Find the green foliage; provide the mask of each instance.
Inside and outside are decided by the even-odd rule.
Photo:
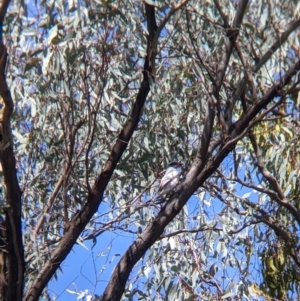
[[[287,292],[291,291],[296,292],[299,286],[300,280],[299,268],[296,267],[292,259],[289,255],[291,246],[285,246],[285,244],[276,243],[274,246],[265,250],[262,255],[263,257],[263,273],[265,284],[265,289],[267,289],[268,293],[271,297],[283,300],[287,298]]]
[[[19,181],[23,194],[23,215],[24,245],[27,265],[26,286],[28,287],[59,242],[72,216],[84,205],[95,177],[101,172],[116,138],[132,109],[141,82],[147,39],[147,29],[142,1],[82,1],[46,1],[24,4],[19,8],[12,6],[7,16],[5,28],[5,40],[10,54],[7,78],[15,104],[12,122]],[[185,208],[166,229],[164,238],[157,242],[143,261],[138,263],[126,292],[126,299],[131,300],[133,291],[148,300],[212,300],[217,296],[224,299],[231,297],[251,299],[248,289],[255,283],[265,283],[265,294],[278,299],[291,298],[299,288],[299,269],[291,255],[299,240],[299,225],[289,210],[273,198],[268,190],[275,190],[259,168],[252,140],[244,136],[216,173],[197,192]],[[232,23],[239,1],[206,1],[190,0],[186,7],[176,12],[167,23],[159,39],[157,63],[157,73],[136,131],[105,192],[105,209],[100,208],[81,236],[82,241],[95,238],[104,231],[122,230],[123,235],[140,233],[155,216],[160,208],[148,201],[155,195],[160,175],[167,163],[175,159],[183,162],[186,171],[195,157],[205,122],[205,107],[216,84],[212,80],[220,71],[220,63],[226,50],[227,32],[222,18],[216,6],[219,2],[223,12]],[[238,39],[240,54],[235,48],[228,64],[219,93],[221,112],[231,101],[233,106],[231,121],[235,121],[264,96],[267,90],[297,59],[300,47],[298,32],[292,32],[285,43],[273,52],[264,65],[256,70],[257,64],[296,17],[297,1],[276,1],[250,1],[241,26]],[[287,90],[287,94],[282,96],[276,114],[267,108],[262,109],[253,132],[262,153],[263,163],[278,183],[286,198],[299,210],[299,120],[299,91],[292,93]],[[265,221],[267,213],[272,219],[272,224],[284,230],[294,243],[286,241],[275,251],[275,244],[280,234]],[[176,2],[160,1],[156,8],[157,23],[161,21]],[[233,103],[234,93],[248,70],[253,81],[248,80],[242,95]],[[218,119],[214,121],[212,140],[223,131]],[[287,89],[298,87],[295,78]]]

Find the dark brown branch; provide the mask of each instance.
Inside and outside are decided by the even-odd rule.
[[[284,75],[279,83],[275,84],[269,89],[261,100],[257,104],[253,106],[236,122],[232,126],[229,130],[230,136],[232,138],[236,137],[236,135],[240,133],[244,130],[247,129],[249,124],[260,111],[265,107],[272,101],[274,97],[280,96],[284,87],[289,83],[291,79],[300,69],[300,60],[293,65],[289,69]]]
[[[277,49],[282,45],[283,45],[288,38],[291,33],[295,31],[300,25],[300,19],[298,19],[294,21],[290,23],[290,24],[286,30],[271,47],[262,57],[259,61],[259,62],[255,64],[252,68],[251,72],[255,73],[266,63]],[[244,90],[247,83],[247,76],[245,75],[237,85],[237,87],[233,94],[233,104],[235,103],[240,96]]]
[[[1,33],[1,42],[2,40],[2,36],[3,24],[5,17],[8,7],[10,0],[2,0],[0,6],[1,6],[0,9],[0,17]]]
[[[65,165],[62,170],[61,173],[61,175],[53,190],[51,195],[45,206],[43,210],[42,215],[37,224],[34,230],[35,235],[37,235],[40,231],[40,230],[44,223],[46,215],[50,210],[64,182],[64,179],[69,176],[70,170],[70,165],[69,167]]]
[[[106,163],[103,170],[97,178],[89,194],[88,199],[83,208],[77,212],[71,221],[69,229],[65,234],[57,248],[53,252],[50,259],[43,268],[27,292],[24,300],[29,301],[36,301],[55,272],[62,262],[70,252],[77,239],[95,212],[102,201],[104,192],[117,164],[125,150],[130,140],[142,114],[144,104],[150,89],[150,85],[149,76],[154,80],[155,66],[154,66],[157,49],[153,47],[158,44],[155,40],[157,27],[155,21],[155,15],[154,8],[146,4],[146,8],[148,24],[152,24],[152,28],[148,28],[149,34],[148,41],[147,54],[145,61],[143,75],[143,80],[131,113],[124,125],[111,151],[109,158]],[[122,286],[117,286],[120,290],[122,296],[123,291]],[[126,283],[126,276],[123,281]]]
[[[215,115],[215,108],[217,104],[219,121],[222,126],[222,131],[226,129],[224,118],[221,112],[221,108],[219,94],[219,90],[221,86],[231,54],[232,54],[233,46],[237,37],[238,32],[238,28],[240,27],[245,10],[247,6],[247,2],[248,1],[244,0],[240,2],[239,8],[236,14],[233,22],[233,26],[235,29],[235,35],[229,34],[228,33],[228,37],[225,41],[226,50],[219,65],[221,68],[217,74],[217,83],[209,73],[208,73],[214,84],[213,93],[214,97],[210,97],[207,104],[205,120],[203,134],[202,132],[201,144],[200,142],[197,158],[198,160],[199,170],[202,170],[206,159],[208,156],[208,152],[211,139],[212,131]],[[224,24],[230,32],[229,24],[226,17],[223,13],[219,5],[217,0],[214,1],[218,9],[224,20]],[[200,62],[204,65],[201,58],[196,50],[192,39],[191,38],[192,44]],[[188,15],[187,16],[187,20],[189,20]]]
[[[176,5],[171,9],[170,10],[165,17],[157,27],[154,13],[155,15],[155,7],[150,5],[146,4],[146,11],[148,31],[149,33],[147,49],[147,55],[149,60],[149,64],[148,68],[146,68],[146,64],[144,69],[148,69],[153,79],[155,79],[156,72],[155,67],[155,58],[157,54],[157,45],[160,34],[163,29],[168,21],[174,14],[177,11],[185,5],[190,0],[185,0],[180,3]]]
[[[14,106],[10,91],[6,82],[5,70],[7,61],[7,52],[2,40],[3,21],[8,7],[9,1],[2,1],[0,11],[0,28],[1,32],[0,37],[0,94],[3,99],[4,105],[2,120],[2,140],[0,144],[0,158],[3,171],[4,182],[6,189],[6,207],[4,208],[5,214],[6,250],[7,258],[6,262],[7,264],[6,268],[7,274],[6,281],[5,300],[12,300],[21,301],[23,294],[23,288],[25,264],[22,236],[21,221],[21,192],[17,178],[16,163],[13,148],[13,142],[10,121]]]
[[[188,10],[186,10],[187,28],[190,40],[195,53],[201,65],[205,70],[207,73],[210,80],[213,84],[215,86],[217,85],[212,72],[210,70],[206,65],[199,53],[195,44],[195,40],[192,35],[190,28],[191,28],[190,18],[189,15]],[[191,55],[189,50],[189,53],[187,54]],[[184,36],[183,37],[184,39]]]
[[[40,230],[44,223],[46,215],[50,210],[52,207],[61,188],[65,180],[68,179],[72,169],[72,159],[73,147],[75,142],[75,138],[76,134],[81,127],[84,123],[84,120],[79,120],[74,126],[71,132],[70,133],[70,142],[69,147],[67,143],[66,148],[69,149],[69,154],[67,155],[67,159],[63,166],[60,177],[53,190],[51,195],[46,203],[41,216],[34,230],[35,235],[39,234]],[[65,141],[69,140],[68,139],[66,133],[64,132]],[[68,118],[64,118],[60,117],[62,125],[63,124],[63,120]],[[78,158],[76,158],[75,163],[77,159]]]
[[[203,131],[201,139],[201,144],[200,142],[197,156],[200,162],[200,165],[199,170],[200,168],[201,170],[204,165],[207,158],[207,154],[209,146],[211,139],[214,122],[215,116],[215,105],[214,101],[212,97],[209,97],[206,108],[205,119]]]
[[[224,77],[233,48],[233,43],[237,38],[243,17],[247,6],[248,2],[247,0],[243,0],[239,2],[239,6],[237,11],[233,22],[232,27],[229,27],[229,23],[226,16],[225,15],[222,11],[220,6],[218,4],[217,6],[218,2],[219,1],[215,0],[215,3],[224,21],[224,25],[226,26],[227,37],[225,40],[225,46],[226,50],[223,55],[221,62],[220,61],[218,65],[217,76],[217,85],[216,90],[219,90],[222,84],[223,78]]]
[[[226,31],[226,39],[224,36],[225,51],[220,62],[218,63],[217,74],[217,84],[213,88],[213,94],[216,100],[218,115],[219,123],[221,127],[224,139],[227,139],[226,134],[226,121],[223,115],[222,111],[220,98],[219,93],[228,64],[233,50],[234,45],[238,36],[239,31],[241,24],[248,2],[247,0],[243,0],[239,2],[238,10],[237,11],[231,28],[228,21],[228,19],[223,12],[219,4],[218,0],[214,0],[215,4],[223,20]],[[229,116],[227,119],[231,119]]]
[[[251,128],[255,124],[254,119],[260,112],[263,108],[267,106],[276,96],[280,96],[281,93],[283,93],[282,90],[290,81],[293,76],[300,70],[300,60],[292,66],[288,70],[281,79],[279,83],[275,84],[269,89],[261,100],[257,104],[253,106],[237,121],[229,128],[228,133],[228,137],[227,141],[220,151],[212,158],[212,161],[219,166],[219,165],[227,154],[229,154],[236,144],[238,140],[244,136]],[[213,164],[213,166],[207,166],[201,173],[197,178],[200,180],[204,176],[206,179],[205,173],[211,174],[210,168],[215,168]]]

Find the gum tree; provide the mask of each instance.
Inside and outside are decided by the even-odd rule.
[[[298,231],[300,220],[298,189],[299,185],[299,32],[300,18],[298,1],[187,1],[88,1],[45,1],[25,4],[1,2],[0,19],[4,26],[0,46],[0,93],[2,97],[2,134],[0,148],[2,170],[1,229],[1,295],[3,300],[37,300],[41,297],[51,299],[46,286],[58,270],[76,242],[91,240],[101,243],[101,234],[107,231],[135,234],[135,240],[119,261],[104,292],[97,292],[105,300],[135,299],[206,300],[219,300],[232,297],[245,298],[287,299],[297,295],[299,282]],[[183,164],[181,184],[165,199],[169,201],[161,205],[155,203],[157,184],[164,168],[171,160],[180,160]]]

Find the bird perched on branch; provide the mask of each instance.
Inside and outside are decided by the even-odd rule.
[[[161,200],[161,198],[165,196],[174,190],[178,184],[180,179],[180,173],[178,169],[182,164],[179,162],[171,162],[167,167],[164,175],[160,182],[158,192],[156,199],[157,200]]]

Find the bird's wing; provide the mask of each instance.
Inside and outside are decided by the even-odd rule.
[[[163,177],[160,183],[158,191],[162,190],[165,187],[173,180],[177,178],[178,178],[179,174],[179,172],[174,168],[172,169],[171,170],[166,172],[166,173]]]

